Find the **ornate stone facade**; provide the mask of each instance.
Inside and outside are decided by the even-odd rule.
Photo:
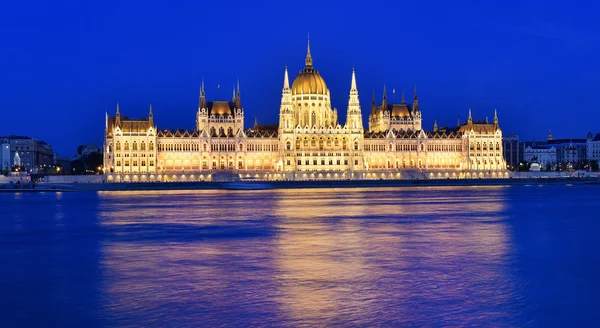
[[[331,107],[330,91],[320,74],[314,67],[309,44],[304,68],[290,87],[287,68],[285,68],[279,119],[279,124],[264,127],[256,124],[250,129],[245,129],[239,82],[231,101],[207,101],[202,83],[194,131],[179,130],[171,131],[156,129],[151,108],[147,119],[132,120],[121,116],[119,106],[114,117],[106,117],[104,165],[108,181],[116,182],[155,181],[194,181],[215,180],[219,177],[234,176],[243,179],[288,180],[349,179],[454,178],[502,178],[509,177],[502,154],[502,135],[496,114],[493,123],[472,121],[470,109],[467,123],[451,128],[437,129],[437,123],[432,132],[425,132],[422,127],[422,113],[418,103],[416,87],[412,104],[406,104],[403,94],[400,104],[388,103],[385,88],[382,103],[379,107],[373,98],[368,130],[364,129],[355,72],[352,70],[350,91],[345,124],[341,125],[338,120],[338,110]]]

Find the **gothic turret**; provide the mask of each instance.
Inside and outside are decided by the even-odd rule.
[[[418,100],[416,85],[414,91],[413,109],[413,110],[415,113],[420,112],[420,110]]]
[[[202,79],[202,82],[200,92],[199,105],[198,110],[207,108],[207,105],[205,95],[204,85],[204,81]]]
[[[384,112],[388,110],[387,101],[386,86],[384,83],[383,90],[382,108],[382,112]]]
[[[372,105],[371,116],[375,116],[377,109],[375,97],[375,92],[373,89],[372,100]]]
[[[119,103],[117,103],[116,108],[116,113],[115,124],[116,126],[120,126],[121,122],[120,121],[121,117],[120,112]]]
[[[347,113],[346,126],[352,129],[362,129],[362,117],[357,87],[356,78],[354,68],[352,72],[351,87],[349,97],[348,108]]]
[[[152,104],[150,104],[149,113],[149,125],[150,127],[154,127],[154,120],[153,115]]]
[[[241,101],[240,86],[239,79],[237,82],[237,90],[235,94],[235,107],[238,109],[242,109]]]

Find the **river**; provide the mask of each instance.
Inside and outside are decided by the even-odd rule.
[[[250,191],[159,191],[37,193],[0,193],[0,327],[39,327],[72,326],[85,327],[126,326],[189,327],[255,326],[268,327],[361,326],[410,326],[560,327],[595,326],[600,318],[600,219],[600,187],[589,185],[568,186],[432,187],[349,189],[285,189]]]

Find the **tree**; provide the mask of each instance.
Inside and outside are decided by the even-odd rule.
[[[600,171],[599,170],[599,164],[598,160],[590,160],[589,162],[591,169],[591,171],[596,172]]]
[[[526,161],[523,161],[519,163],[518,171],[524,172],[529,171],[530,165],[530,163]]]

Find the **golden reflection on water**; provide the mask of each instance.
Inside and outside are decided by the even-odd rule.
[[[202,317],[204,325],[219,325],[224,316],[241,316],[247,325],[266,325],[272,320],[293,325],[321,326],[354,324],[363,325],[423,325],[436,316],[446,324],[461,326],[483,323],[488,318],[511,315],[498,309],[506,307],[515,293],[512,280],[505,270],[510,242],[502,213],[506,206],[503,187],[473,189],[468,188],[332,189],[245,191],[109,192],[98,193],[104,203],[100,222],[108,231],[103,250],[107,298],[110,302],[109,310],[117,317],[139,317],[151,324],[160,324],[162,307],[185,303],[186,309],[176,308],[190,319]],[[465,316],[464,311],[476,311],[477,317]]]

